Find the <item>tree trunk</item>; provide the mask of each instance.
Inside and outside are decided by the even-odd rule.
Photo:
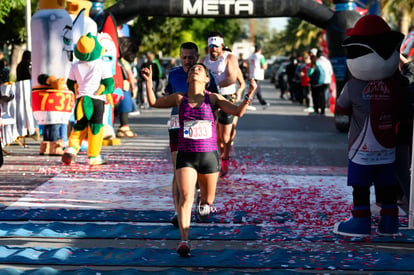
[[[13,45],[12,54],[10,58],[10,79],[11,81],[15,81],[16,79],[16,69],[18,64],[21,60],[24,49],[23,45],[17,45],[15,44]]]
[[[411,22],[411,18],[410,18],[408,10],[402,9],[402,14],[400,22],[400,31],[405,35],[407,35],[408,34]]]

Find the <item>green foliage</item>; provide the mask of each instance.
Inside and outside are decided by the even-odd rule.
[[[309,49],[318,45],[318,40],[323,32],[323,30],[301,19],[297,18],[290,18],[287,25],[285,30],[281,32],[277,32],[272,35],[267,44],[265,44],[264,51],[265,56],[278,55],[288,55],[301,56],[305,51],[309,51]]]
[[[287,45],[285,40],[284,39],[285,32],[273,32],[275,33],[271,34],[269,40],[265,43],[263,45],[263,49],[262,51],[264,56],[268,57],[275,56],[285,55],[285,49]]]
[[[391,26],[392,27],[406,34],[410,31],[410,27],[414,26],[414,2],[405,0],[382,0],[382,15]]]
[[[180,44],[186,41],[191,41],[197,44],[201,55],[203,55],[206,44],[206,40],[209,33],[216,30],[222,32],[225,38],[226,45],[232,45],[234,41],[240,39],[241,35],[241,29],[242,21],[235,19],[220,19],[204,18],[200,19],[192,18],[188,18],[148,17],[140,16],[131,27],[131,34],[140,40],[140,49],[141,53],[151,51],[155,53],[162,52],[163,56],[178,56]]]
[[[11,10],[15,9],[24,8],[26,3],[26,0],[4,0],[0,1],[0,24],[5,24],[7,18]]]
[[[26,0],[8,0],[10,1],[0,0],[0,29],[2,30],[0,33],[0,45],[7,44],[20,44],[26,41],[26,33],[25,18],[26,20],[25,8]],[[36,5],[37,1],[32,2],[32,7]]]

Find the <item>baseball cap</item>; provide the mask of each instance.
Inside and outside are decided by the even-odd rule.
[[[215,37],[209,37],[208,40],[208,46],[214,45],[212,46],[220,47],[224,42],[223,38],[218,36],[213,36]]]

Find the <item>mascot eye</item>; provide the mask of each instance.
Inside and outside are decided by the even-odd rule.
[[[354,45],[346,47],[347,49],[347,58],[349,59],[353,59],[369,54],[374,52],[370,49],[369,48],[357,45]]]
[[[102,59],[103,61],[108,62],[112,62],[112,59],[114,59],[110,56],[103,56]]]

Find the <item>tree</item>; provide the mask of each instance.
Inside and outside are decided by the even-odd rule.
[[[286,55],[290,55],[299,56],[303,54],[303,52],[308,51],[313,47],[318,47],[319,39],[323,33],[323,29],[319,28],[308,22],[304,20],[297,18],[290,18],[287,25],[286,30],[283,32],[281,40],[283,41],[283,49]]]
[[[0,29],[2,30],[0,33],[0,49],[10,49],[11,47],[11,52],[6,51],[6,54],[9,55],[10,63],[10,73],[12,80],[15,74],[15,69],[23,51],[23,46],[26,41],[27,32],[26,31],[26,26],[25,22],[26,16],[25,12],[26,0],[11,0],[7,1],[3,0],[4,1],[0,1]],[[32,8],[37,5],[37,1],[32,0]]]
[[[223,32],[226,45],[232,45],[234,41],[239,40],[242,36],[240,35],[242,27],[242,20],[234,19],[192,18],[188,18],[148,17],[140,16],[131,24],[131,34],[136,37],[141,41],[141,53],[150,50],[156,53],[159,52],[166,56],[178,56],[181,43],[185,41],[191,41],[197,44],[201,55],[203,55],[207,37],[209,32],[216,30]]]
[[[324,30],[306,21],[299,18],[294,17],[289,19],[285,30],[283,31],[279,40],[280,46],[280,51],[284,51],[284,55],[293,55],[298,56],[302,55],[304,51],[309,51],[310,48],[319,46],[319,40]],[[333,3],[328,0],[323,0],[323,4],[332,7]]]
[[[399,31],[406,35],[409,31],[413,24],[414,10],[414,2],[405,0],[382,0],[382,15],[386,20],[390,22],[391,25],[395,25]]]
[[[161,52],[165,56],[179,56],[179,48],[181,44],[186,41],[191,41],[197,44],[201,55],[203,54],[204,47],[206,43],[207,36],[210,31],[217,30],[223,32],[226,45],[232,45],[234,41],[244,38],[242,31],[243,24],[241,19],[205,18],[190,18],[186,17],[182,18],[154,16],[138,16],[130,25],[131,35],[137,38],[140,42],[140,52],[143,53],[149,50],[155,53]],[[104,3],[105,9],[115,4],[118,0],[106,0]]]
[[[11,0],[7,1],[1,1],[0,4],[0,24],[5,24],[11,10],[17,9],[24,8],[26,4],[26,0]]]
[[[26,31],[25,20],[26,16],[25,11],[25,0],[13,0],[9,1],[0,1],[0,27],[2,31],[0,33],[0,42],[4,47],[4,44],[20,44],[26,42]]]

